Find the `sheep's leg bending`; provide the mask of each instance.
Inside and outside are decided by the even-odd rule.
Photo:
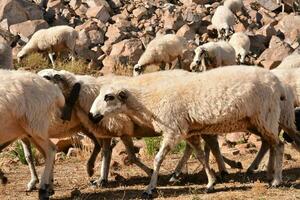
[[[147,187],[146,191],[142,194],[142,198],[152,198],[153,193],[157,185],[157,182],[159,170],[162,163],[164,159],[170,150],[178,143],[178,139],[174,138],[170,139],[171,138],[164,137],[160,147],[159,151],[156,155],[154,161],[153,173],[151,177],[151,180],[148,186]]]
[[[201,162],[204,168],[208,179],[208,183],[206,187],[206,192],[212,192],[214,188],[213,188],[215,184],[216,180],[216,178],[213,171],[212,170],[209,166],[209,164],[205,158],[205,156],[203,151],[201,148],[201,140],[191,137],[187,139],[187,140],[191,146],[192,146],[195,151],[197,159]]]
[[[42,175],[41,180],[39,192],[39,198],[40,200],[49,199],[49,195],[50,196],[54,194],[53,185],[53,169],[55,158],[56,148],[54,144],[48,139],[38,138],[32,138],[32,140],[41,153],[45,156],[45,166],[44,171]]]
[[[187,144],[185,148],[185,150],[183,155],[178,163],[174,172],[172,175],[172,176],[169,181],[170,182],[177,182],[179,181],[179,177],[182,171],[182,169],[184,165],[185,164],[186,164],[191,155],[193,151],[193,150],[189,144]]]
[[[112,150],[110,146],[111,142],[111,139],[103,139],[102,144],[103,142],[103,155],[100,172],[100,177],[96,182],[95,180],[94,184],[101,187],[106,187],[108,183],[108,179],[109,169],[111,158]]]
[[[266,143],[266,141],[262,139],[262,143],[260,149],[251,165],[250,166],[247,170],[247,174],[251,174],[255,171],[254,170],[258,169],[258,167],[263,158],[269,149],[270,147],[268,143],[267,141]]]
[[[133,163],[143,170],[148,176],[152,176],[151,175],[153,171],[153,170],[148,167],[139,160],[136,156],[134,150],[134,145],[132,139],[129,137],[121,137],[121,139],[125,146],[128,157],[130,162]]]
[[[36,185],[39,181],[37,173],[34,165],[32,152],[31,149],[30,141],[26,138],[25,138],[21,140],[23,142],[21,142],[22,144],[25,156],[25,158],[29,167],[31,176],[31,180],[30,181],[27,185],[27,191],[31,191],[36,188]]]
[[[93,142],[94,143],[94,147],[91,155],[89,159],[88,160],[86,168],[87,169],[87,173],[89,177],[93,176],[94,172],[94,165],[97,157],[101,150],[102,140],[100,140],[98,141],[96,137],[93,134],[89,133],[85,133]]]
[[[53,56],[55,54],[51,52],[49,53],[48,54],[48,55],[50,59],[51,63],[53,67],[54,68],[55,68],[55,64]]]

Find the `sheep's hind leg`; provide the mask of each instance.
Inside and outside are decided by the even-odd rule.
[[[162,163],[168,153],[178,142],[178,138],[173,138],[171,139],[167,137],[164,137],[159,150],[155,157],[154,162],[153,173],[151,177],[151,180],[146,190],[142,195],[142,199],[148,198],[152,198],[153,194],[154,191],[157,185],[157,182],[159,170]],[[174,136],[173,134],[172,136]]]
[[[206,192],[211,192],[214,190],[214,186],[216,182],[216,178],[213,171],[212,170],[209,166],[209,164],[205,158],[205,156],[203,151],[201,148],[201,140],[197,139],[193,138],[195,137],[191,137],[187,139],[187,140],[192,147],[194,148],[196,155],[197,159],[201,162],[204,168],[208,179],[208,183],[206,187]]]
[[[282,182],[282,167],[283,157],[284,149],[284,145],[280,140],[278,144],[274,144],[271,148],[271,151],[274,151],[274,158],[272,158],[271,153],[269,159],[273,159],[274,161],[271,162],[270,165],[273,164],[274,173],[273,175],[273,179],[270,185],[272,186],[270,187],[279,187]],[[269,171],[267,173],[271,175]],[[271,172],[273,172],[272,170]]]
[[[8,180],[6,176],[4,174],[0,168],[0,184],[7,184]],[[6,147],[10,144],[11,144],[11,142],[7,142],[3,144],[0,144],[0,152]]]
[[[193,150],[189,144],[186,144],[185,150],[183,155],[178,163],[174,172],[172,175],[172,176],[169,181],[170,182],[178,182],[179,180],[180,174],[181,176],[182,169],[185,163],[186,165],[187,161],[190,157],[193,151]]]
[[[45,167],[42,175],[39,192],[39,199],[42,200],[49,199],[49,195],[50,196],[54,194],[53,185],[53,168],[55,159],[56,147],[49,139],[37,138],[32,138],[31,137],[32,141],[39,150],[44,156],[45,158]]]
[[[111,139],[104,139],[102,140],[103,148],[103,155],[100,172],[100,178],[92,184],[99,186],[100,187],[106,187],[108,183],[108,179],[109,169],[111,158],[112,150],[110,145],[111,143]]]
[[[134,149],[134,145],[132,139],[129,137],[121,137],[122,142],[123,142],[126,149],[126,151],[128,155],[129,159],[130,162],[134,164],[140,168],[149,176],[152,174],[153,170],[148,167],[144,164],[136,157]]]
[[[21,142],[22,144],[25,156],[25,158],[29,167],[31,176],[31,180],[30,181],[27,185],[27,191],[31,191],[36,188],[36,185],[39,181],[37,173],[35,169],[34,163],[33,161],[33,157],[31,149],[30,142],[27,138],[25,138],[21,140],[23,142]]]
[[[247,170],[247,173],[248,175],[253,173],[254,171],[254,170],[258,169],[258,167],[263,158],[269,149],[270,147],[268,143],[267,141],[266,143],[266,141],[262,139],[262,143],[258,153],[257,154],[254,160],[250,166]]]

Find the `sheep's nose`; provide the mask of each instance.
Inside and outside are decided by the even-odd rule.
[[[95,124],[99,123],[103,118],[103,115],[99,114],[94,115],[91,113],[89,113],[88,116],[91,121]]]
[[[201,64],[201,61],[200,60],[196,60],[196,64],[199,65]]]

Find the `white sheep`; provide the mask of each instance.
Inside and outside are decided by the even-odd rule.
[[[211,21],[214,28],[217,29],[218,33],[218,37],[221,38],[226,39],[232,32],[233,34],[233,27],[235,23],[235,17],[231,10],[224,6],[219,6],[216,10],[213,16]]]
[[[225,0],[224,5],[224,6],[228,8],[235,14],[240,11],[243,11],[244,7],[243,1],[241,0]]]
[[[245,63],[245,59],[248,54],[250,50],[250,39],[248,35],[242,32],[237,32],[232,35],[229,41],[229,43],[235,50],[236,59],[238,64],[243,64]]]
[[[300,68],[300,54],[296,53],[292,53],[294,54],[289,55],[283,59],[279,66],[278,65],[276,69],[281,69],[296,68]]]
[[[182,37],[178,36],[174,34],[165,34],[167,35],[162,35],[158,36],[151,41],[146,48],[145,52],[142,54],[137,64],[134,66],[133,75],[136,76],[142,73],[147,65],[154,64],[169,64],[171,69],[172,64],[172,60],[173,62],[177,57],[181,69],[182,65],[181,61],[185,48],[186,50],[186,40]]]
[[[195,55],[193,60],[191,64],[190,65],[190,70],[193,71],[204,71],[221,66],[233,65],[236,64],[235,57],[235,51],[234,49],[228,42],[224,41],[220,41],[216,42],[209,42],[204,44],[200,46],[195,49]]]
[[[13,141],[19,138],[28,137],[45,157],[45,169],[42,176],[40,185],[39,194],[39,199],[48,199],[53,189],[53,167],[55,155],[55,146],[49,139],[48,132],[48,128],[51,122],[53,115],[61,109],[65,105],[65,100],[59,88],[37,75],[29,72],[5,70],[0,70],[1,83],[0,88],[0,103],[1,101],[0,110],[1,115],[0,120],[1,125],[0,136],[0,142],[1,146]]]
[[[70,26],[62,25],[61,26],[57,26],[51,27],[47,29],[41,29],[34,33],[29,41],[22,49],[17,55],[18,60],[22,59],[25,56],[33,52],[47,52],[48,54],[53,67],[55,67],[53,56],[54,53],[58,53],[66,50],[70,52],[73,61],[75,58],[75,49],[76,39],[78,38],[78,34],[76,30]]]
[[[235,66],[218,68],[193,76],[182,77],[180,81],[173,81],[173,79],[161,82],[153,82],[147,86],[139,87],[131,84],[132,81],[111,84],[101,87],[99,96],[97,97],[90,110],[92,116],[99,118],[118,113],[123,113],[127,115],[136,123],[142,123],[146,124],[156,132],[163,133],[163,139],[161,147],[155,158],[153,172],[150,183],[144,195],[151,196],[153,191],[156,187],[159,169],[162,162],[166,155],[181,139],[185,139],[196,151],[196,156],[203,163],[208,179],[207,189],[212,190],[216,179],[207,162],[203,162],[204,158],[204,154],[201,149],[199,139],[192,138],[194,135],[203,134],[222,134],[228,132],[246,130],[257,130],[261,135],[271,146],[270,166],[268,172],[270,173],[274,172],[272,186],[276,186],[280,184],[282,180],[281,173],[282,166],[283,146],[278,136],[278,123],[280,116],[280,102],[284,100],[285,96],[285,92],[279,80],[271,73],[267,70],[255,67]],[[162,87],[166,85],[169,87]]]
[[[10,46],[6,43],[2,42],[0,42],[0,68],[3,69],[13,69],[13,65],[12,50]]]

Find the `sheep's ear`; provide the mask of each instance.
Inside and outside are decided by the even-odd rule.
[[[125,102],[128,98],[128,91],[124,90],[122,90],[118,93],[117,97],[120,101]]]
[[[62,111],[62,114],[61,119],[69,121],[71,120],[72,112],[73,109],[75,104],[78,99],[81,88],[81,84],[79,83],[75,83],[67,99],[66,100],[65,106]]]

